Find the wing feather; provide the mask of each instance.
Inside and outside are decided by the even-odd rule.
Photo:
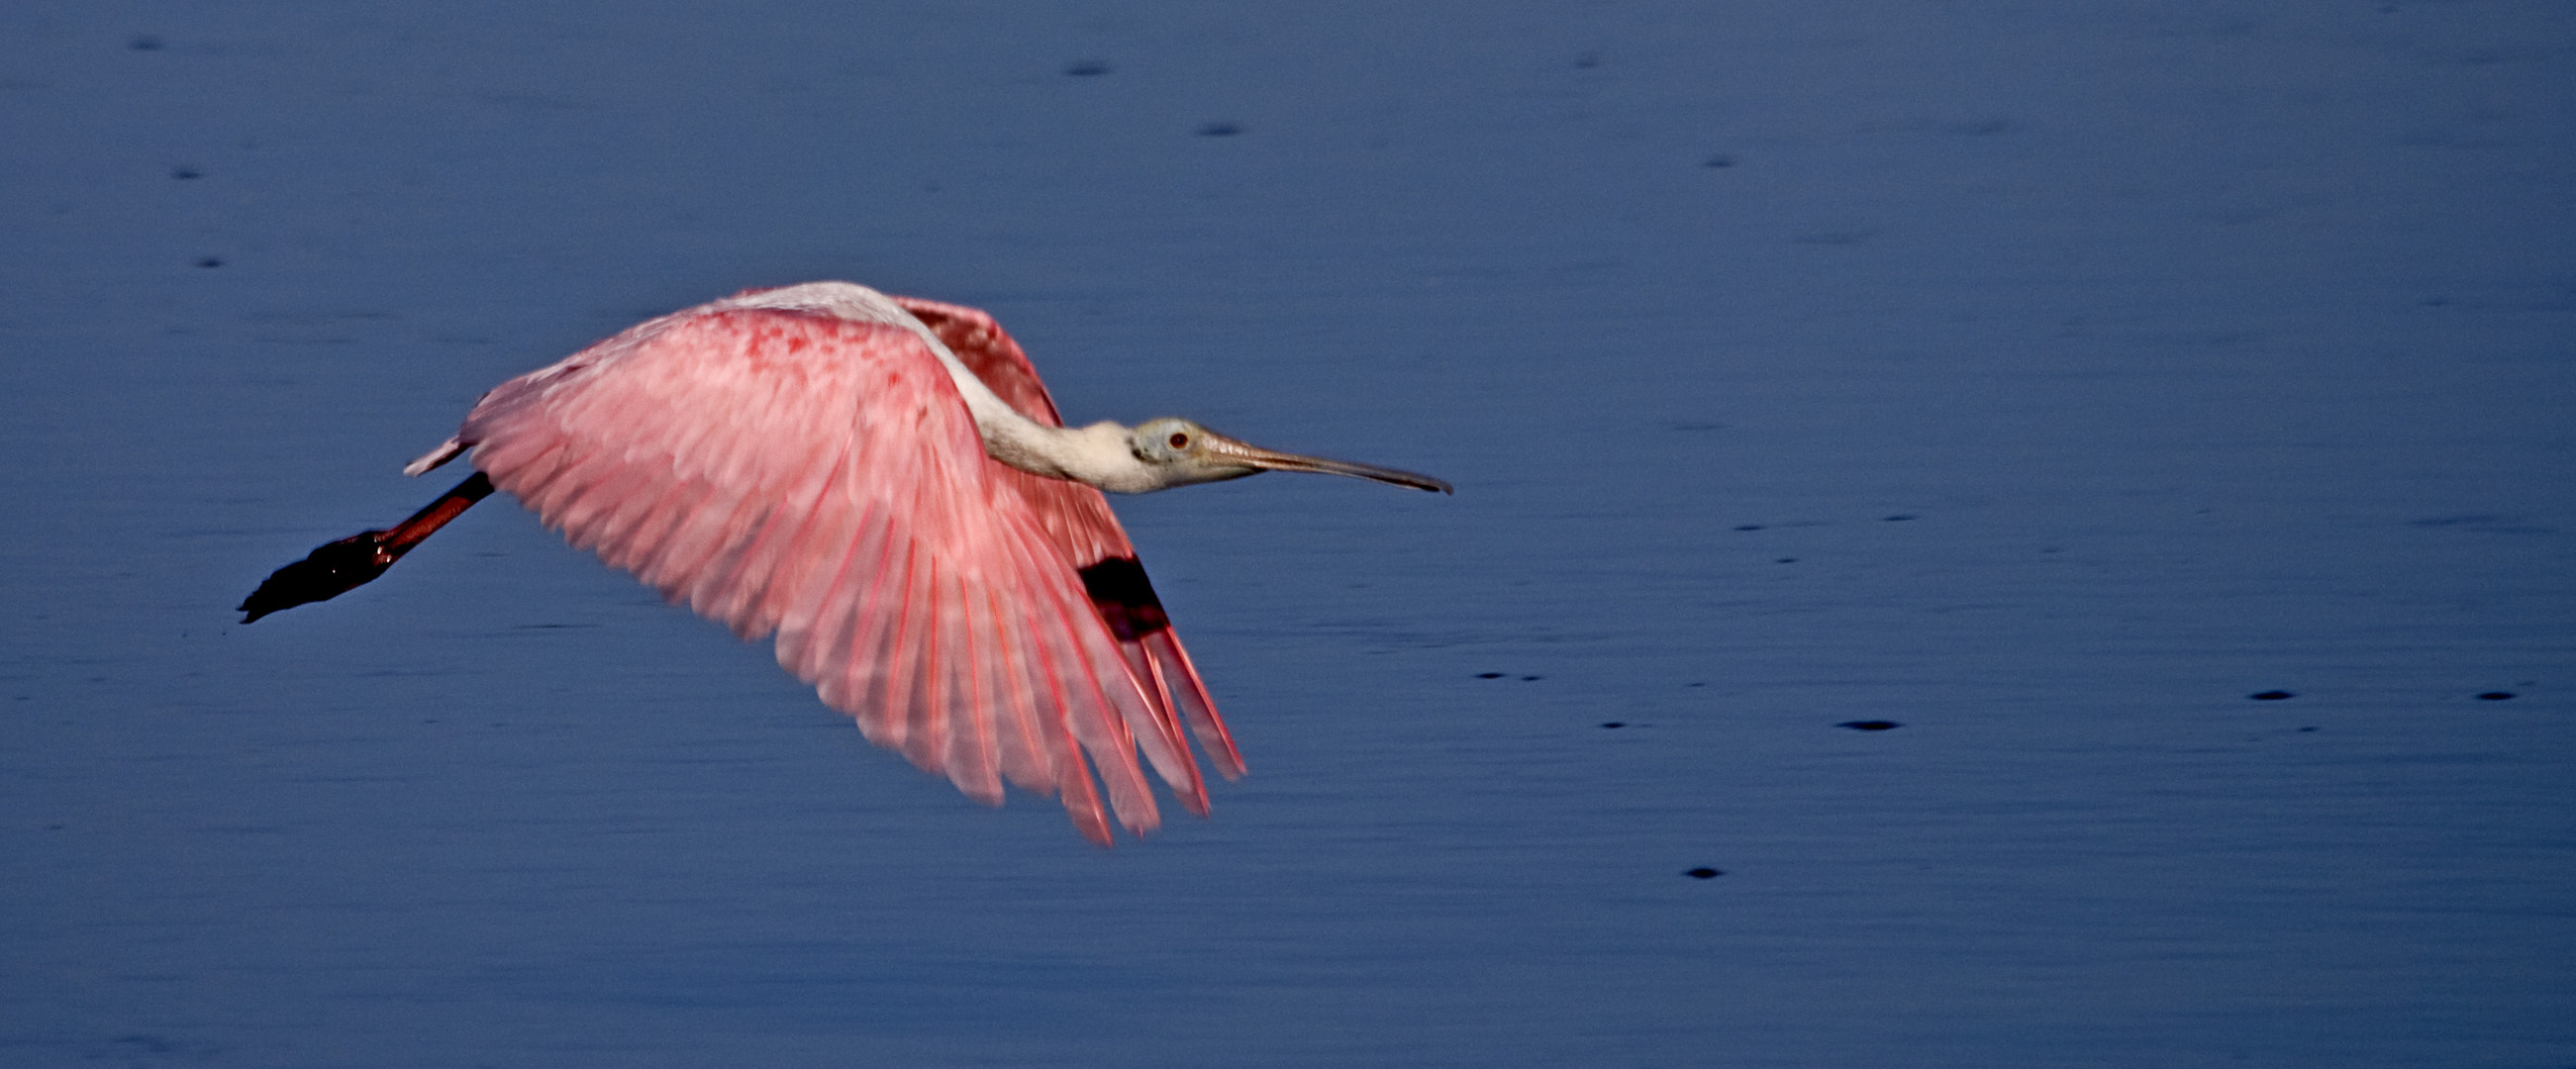
[[[997,478],[1004,488],[1021,499],[1045,530],[1049,542],[1086,578],[1086,593],[1096,612],[1107,622],[1149,703],[1147,721],[1133,725],[1158,773],[1193,812],[1206,814],[1206,795],[1186,738],[1191,734],[1228,779],[1244,772],[1242,759],[1140,565],[1133,546],[1099,489],[1000,467]],[[1062,426],[1061,416],[1024,351],[990,315],[976,309],[915,298],[895,297],[894,301],[930,329],[997,396],[1027,417],[1048,426]]]
[[[868,735],[983,802],[999,803],[1005,781],[1059,797],[1084,836],[1107,843],[1110,814],[1135,832],[1160,821],[1137,755],[1142,754],[1191,809],[1205,811],[1204,789],[1172,719],[1167,657],[1116,635],[1078,574],[1081,553],[1130,550],[1102,501],[1095,517],[1027,484],[1041,481],[985,458],[968,412],[935,352],[905,325],[732,301],[652,321],[485,395],[458,436],[483,471],[575,544],[750,639],[774,635],[779,662]]]

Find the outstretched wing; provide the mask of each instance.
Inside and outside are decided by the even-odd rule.
[[[477,466],[574,543],[750,640],[775,633],[778,660],[869,736],[990,805],[1001,801],[1003,780],[1060,797],[1083,835],[1106,845],[1111,833],[1084,755],[1096,764],[1112,810],[1132,832],[1157,827],[1160,817],[1136,759],[1139,746],[1194,809],[1205,805],[1193,761],[1166,740],[1168,715],[1151,702],[1052,531],[1007,468],[986,458],[969,413],[938,357],[910,328],[807,310],[720,303],[641,324],[556,365],[502,384],[477,403],[458,438]]]
[[[996,464],[1001,482],[1024,501],[1080,573],[1093,605],[1120,643],[1140,684],[1167,717],[1176,706],[1220,771],[1230,779],[1244,772],[1243,762],[1109,504],[1100,490],[1077,483],[1043,478]],[[1062,426],[1056,407],[1023,350],[992,317],[981,310],[914,298],[894,297],[895,302],[927,326],[994,394],[1031,419],[1049,426]]]

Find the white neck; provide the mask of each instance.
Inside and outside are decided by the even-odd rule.
[[[1165,488],[1166,480],[1134,455],[1127,427],[1105,421],[1078,428],[1054,428],[1035,423],[994,399],[1000,413],[990,420],[970,392],[967,398],[988,455],[1005,464],[1037,475],[1079,482],[1110,492],[1139,493]]]

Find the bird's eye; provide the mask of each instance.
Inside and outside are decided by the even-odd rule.
[[[1169,446],[1174,449],[1181,449],[1186,448],[1190,440],[1186,433],[1176,432],[1169,436],[1167,441]]]

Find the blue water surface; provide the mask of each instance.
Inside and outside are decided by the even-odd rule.
[[[1341,4],[203,4],[23,0],[0,8],[0,678],[0,1063],[16,1066],[2499,1066],[2576,1062],[2576,8],[2536,0]],[[360,592],[243,628],[228,610],[269,570],[326,540],[397,519],[445,487],[398,477],[486,388],[640,319],[747,287],[832,277],[991,309],[1029,346],[1070,419],[1187,415],[1254,441],[1442,474],[1455,498],[1280,475],[1119,502],[1254,769],[1201,820],[1099,852],[1042,798],[988,811],[866,742],[771,662],[492,501]]]

